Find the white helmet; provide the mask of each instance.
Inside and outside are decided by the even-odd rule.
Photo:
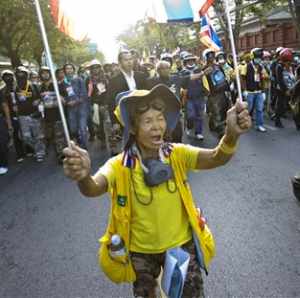
[[[215,51],[212,51],[214,50],[207,48],[209,49],[205,49],[202,53],[202,56],[203,60],[207,60],[207,55],[210,53],[215,53]]]

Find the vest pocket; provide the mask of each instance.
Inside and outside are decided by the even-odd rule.
[[[124,256],[120,256],[113,259],[109,253],[109,249],[110,239],[106,235],[100,239],[101,245],[98,254],[98,261],[100,266],[107,277],[112,281],[116,283],[128,282],[129,283],[134,282],[136,278],[135,272],[132,266],[128,253]]]

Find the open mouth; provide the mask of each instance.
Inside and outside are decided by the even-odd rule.
[[[163,143],[163,139],[161,135],[154,135],[156,136],[151,136],[151,140],[153,144],[159,145]]]

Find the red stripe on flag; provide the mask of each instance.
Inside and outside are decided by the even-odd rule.
[[[204,16],[207,12],[211,5],[212,6],[214,2],[214,0],[206,0],[206,1],[202,6],[199,12],[200,16]]]
[[[52,16],[56,25],[58,24],[59,7],[59,0],[50,0],[50,7]]]

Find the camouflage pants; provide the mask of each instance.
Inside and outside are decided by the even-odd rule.
[[[45,152],[44,133],[41,121],[41,119],[37,119],[30,116],[19,116],[19,122],[23,141],[33,149],[37,158],[42,157],[42,159],[45,155]]]
[[[63,156],[63,150],[67,145],[64,134],[63,126],[62,121],[58,120],[57,121],[49,122],[45,121],[45,136],[46,134],[47,148],[52,142],[54,145],[56,154],[58,159],[62,158]]]
[[[137,279],[133,284],[134,297],[144,297],[142,298],[159,297],[155,294],[157,290],[157,283],[156,279],[160,276],[161,269],[164,265],[165,253],[155,254],[147,254],[131,252],[131,259],[133,266],[135,270]],[[183,249],[190,253],[190,260],[187,274],[184,286],[182,298],[204,298],[204,294],[203,283],[201,272],[199,265],[196,259],[196,253],[194,244],[192,240],[181,246]]]
[[[223,135],[225,131],[226,119],[226,113],[230,106],[229,100],[224,93],[217,93],[219,94],[214,94],[209,96],[208,100],[209,118],[209,127],[211,131],[214,131],[221,135]]]

